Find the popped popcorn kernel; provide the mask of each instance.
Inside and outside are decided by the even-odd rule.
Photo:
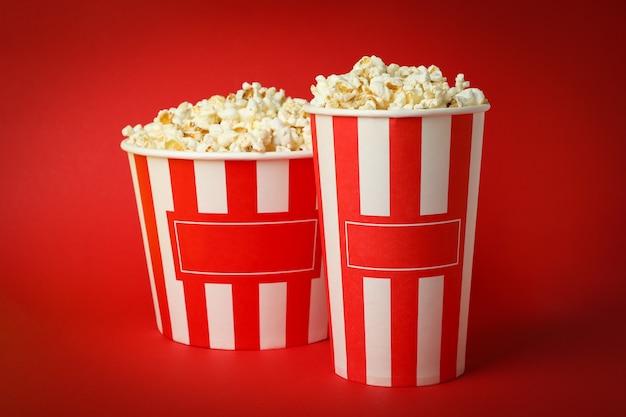
[[[129,144],[145,148],[182,151],[205,152],[286,152],[304,150],[311,150],[311,140],[310,117],[302,108],[307,102],[303,99],[287,97],[284,90],[273,87],[266,88],[257,82],[250,83],[244,82],[241,89],[226,96],[215,95],[199,101],[194,105],[184,101],[174,108],[160,110],[152,122],[145,125],[125,126],[121,132],[127,138]]]
[[[387,65],[378,57],[373,55],[363,57],[355,63],[351,71],[345,74],[333,74],[326,77],[319,75],[315,78],[316,83],[310,87],[314,97],[309,104],[318,107],[369,110],[404,110],[475,106],[488,103],[484,93],[476,88],[469,88],[470,84],[461,73],[456,76],[454,86],[450,87],[440,68],[434,65],[426,66],[401,66],[394,63]]]

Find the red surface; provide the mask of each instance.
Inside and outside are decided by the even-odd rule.
[[[0,20],[1,57],[0,118],[3,145],[0,154],[0,190],[4,198],[0,210],[0,414],[10,416],[69,415],[101,416],[198,414],[227,415],[527,415],[614,416],[626,414],[623,400],[626,338],[626,236],[626,151],[622,109],[625,38],[620,2],[453,2],[441,3],[391,2],[341,2],[287,3],[283,6],[211,6],[206,2],[189,2],[17,3],[3,5]],[[329,343],[269,352],[220,352],[178,345],[157,334],[127,157],[118,147],[124,125],[149,122],[159,109],[237,90],[244,80],[283,87],[289,95],[310,98],[309,87],[317,74],[344,72],[364,54],[376,54],[389,63],[438,65],[450,79],[459,71],[487,94],[493,108],[487,113],[470,318],[466,374],[457,380],[432,387],[390,389],[364,386],[333,375]]]

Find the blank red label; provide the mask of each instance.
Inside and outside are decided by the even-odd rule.
[[[349,267],[362,269],[400,271],[432,269],[455,265],[459,263],[460,219],[449,221],[413,224],[381,224],[350,222],[345,223],[346,233],[347,263]]]
[[[316,219],[305,220],[268,222],[229,223],[174,220],[175,246],[181,271],[187,273],[213,275],[253,275],[276,274],[314,270],[317,223]]]

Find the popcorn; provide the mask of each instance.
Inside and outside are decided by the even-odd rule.
[[[482,91],[476,88],[470,88],[462,73],[456,75],[454,87],[450,87],[438,66],[401,66],[394,63],[387,65],[377,56],[363,56],[353,67],[349,73],[338,75],[334,74],[327,77],[319,75],[315,78],[317,84],[310,86],[314,97],[309,104],[320,107],[367,110],[429,109],[436,108],[475,106],[488,103]]]
[[[188,102],[181,103],[175,108],[161,110],[151,123],[145,125],[127,126],[122,130],[122,134],[127,137],[128,143],[143,148],[203,152],[258,152],[311,150],[310,116],[302,109],[307,100],[302,99],[286,97],[284,90],[273,87],[267,88],[256,82],[250,83],[244,82],[241,89],[225,97],[218,95],[200,101],[194,105]]]

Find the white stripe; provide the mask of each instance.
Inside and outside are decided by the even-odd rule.
[[[263,283],[259,284],[259,314],[260,336],[260,349],[267,349],[282,348],[286,346],[286,319],[287,297],[287,282],[277,282],[275,283]]]
[[[360,214],[364,215],[385,216],[390,216],[390,171],[389,136],[389,118],[371,118],[359,117],[358,122],[358,151],[360,206]]]
[[[183,285],[182,281],[176,279],[167,215],[166,211],[173,211],[173,200],[168,159],[156,157],[147,157],[148,168],[152,190],[158,237],[161,255],[172,330],[172,337],[175,341],[185,344],[189,344],[189,333]]]
[[[440,382],[440,369],[443,305],[444,276],[436,276],[419,279],[418,298],[418,315],[417,358],[417,385],[428,385],[435,384]]]
[[[334,138],[332,116],[315,115],[316,122],[318,157],[321,194],[322,211],[324,226],[326,265],[329,299],[335,373],[347,379],[346,339],[345,335],[344,312],[339,235],[339,227],[334,146]]]
[[[207,312],[209,335],[209,347],[216,349],[220,349],[235,350],[234,318],[232,289],[232,284],[205,283],[205,292]]]
[[[426,117],[422,119],[421,173],[420,178],[420,215],[447,213],[448,209],[448,198],[450,155],[451,125],[451,116],[443,117]]]
[[[308,343],[312,343],[326,339],[328,336],[328,316],[326,300],[326,291],[323,277],[311,279],[310,305],[309,314]]]
[[[256,161],[257,183],[257,210],[259,213],[282,212],[287,212],[289,209],[289,160],[270,160],[266,161]]]
[[[195,160],[194,165],[198,211],[201,213],[227,213],[227,194],[225,165],[224,161],[203,161]]]
[[[366,383],[370,385],[385,386],[391,386],[391,295],[390,280],[386,278],[373,278],[363,277],[364,314],[366,369]]]
[[[473,115],[472,134],[470,161],[467,214],[464,249],[460,304],[459,331],[457,353],[457,376],[461,375],[465,369],[465,359],[467,336],[469,308],[471,280],[475,237],[481,160],[485,113],[478,113]]]
[[[153,268],[149,245],[145,220],[141,198],[137,170],[134,155],[129,153],[128,155],[129,159],[132,180],[136,199],[143,242],[147,265],[150,286],[155,313],[157,326],[158,330],[163,334],[163,329],[160,310],[158,302]]]

